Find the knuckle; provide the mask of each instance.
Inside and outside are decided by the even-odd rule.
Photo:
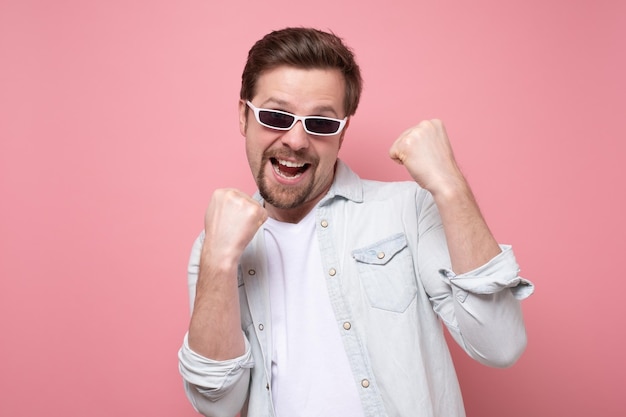
[[[436,125],[435,124],[435,119],[431,119],[429,120],[425,120],[420,123],[420,125],[424,131],[430,131],[434,129]]]

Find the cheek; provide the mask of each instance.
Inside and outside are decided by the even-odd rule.
[[[338,157],[338,153],[340,144],[338,143],[334,143],[323,149],[318,149],[320,158],[320,168],[326,173],[333,176],[334,168],[335,164]]]
[[[261,163],[262,153],[258,148],[257,144],[246,137],[246,141],[245,148],[246,154],[250,167],[255,171]]]
[[[257,167],[262,163],[263,155],[271,146],[275,139],[274,135],[267,135],[266,132],[258,132],[253,125],[249,125],[247,131],[245,141],[245,148],[247,157],[250,165]]]

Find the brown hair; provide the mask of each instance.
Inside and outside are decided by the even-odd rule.
[[[357,109],[362,89],[362,80],[359,67],[355,61],[353,52],[334,34],[310,28],[287,28],[271,32],[255,43],[248,53],[248,58],[242,76],[240,98],[244,100],[251,100],[255,95],[256,84],[261,74],[265,71],[284,65],[307,69],[338,69],[343,74],[346,84],[344,102],[344,109],[347,116],[353,115]]]

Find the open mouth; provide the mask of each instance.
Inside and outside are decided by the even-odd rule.
[[[305,163],[288,161],[274,158],[270,158],[270,161],[274,170],[276,174],[284,178],[289,179],[294,179],[299,177],[310,167],[310,163]]]

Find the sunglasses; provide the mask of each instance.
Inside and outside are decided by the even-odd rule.
[[[334,135],[340,133],[346,124],[347,118],[340,119],[318,116],[298,116],[284,111],[260,108],[255,107],[250,101],[246,101],[247,106],[253,111],[257,122],[263,126],[273,129],[286,131],[291,129],[295,125],[297,121],[302,121],[303,126],[305,131],[311,135],[326,136]]]

